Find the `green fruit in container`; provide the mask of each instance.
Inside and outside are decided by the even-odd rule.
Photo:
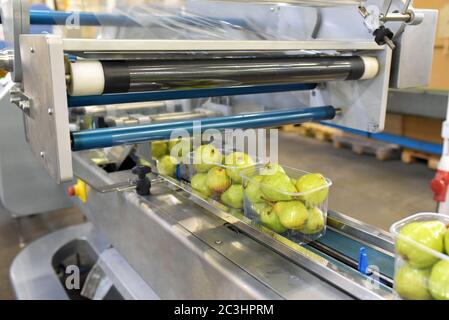
[[[414,242],[421,244],[421,245],[438,252],[442,253],[444,249],[444,238],[446,230],[446,226],[441,221],[427,221],[423,222],[413,222],[405,226],[400,230],[398,238],[396,242],[396,250],[403,258],[406,261],[414,268],[426,268],[430,267],[440,259],[432,254],[418,247]]]
[[[175,177],[177,165],[179,164],[179,160],[177,158],[170,156],[166,155],[161,158],[157,163],[157,167],[159,174],[164,175],[171,177]]]
[[[445,245],[445,252],[448,256],[449,254],[449,231],[447,231],[445,235],[444,241]]]
[[[276,174],[276,173],[280,172],[285,174],[285,171],[279,164],[275,163],[268,163],[263,166],[264,167],[260,170],[259,174],[263,176]]]
[[[170,140],[168,143],[168,148],[171,156],[176,157],[179,159],[182,159],[192,151],[192,144],[191,139],[187,138],[179,138],[174,140]]]
[[[268,201],[274,202],[283,201],[288,201],[292,199],[292,196],[287,193],[296,193],[297,191],[295,187],[288,176],[281,172],[279,172],[272,175],[267,175],[262,179],[261,190],[263,194],[263,198]]]
[[[273,207],[273,212],[278,216],[280,221],[282,225],[288,229],[300,229],[304,227],[309,217],[309,213],[307,209],[303,203],[299,201],[289,201],[287,202],[277,202]]]
[[[205,197],[209,197],[212,195],[212,191],[208,188],[207,183],[207,174],[203,173],[199,173],[199,174],[194,175],[191,180],[191,185],[193,189],[200,193],[200,195],[204,196]]]
[[[224,168],[219,167],[215,167],[211,169],[210,169],[207,175],[206,183],[209,189],[213,191],[214,193],[218,193],[220,194],[226,191],[231,185],[231,179],[227,176],[226,171]]]
[[[200,173],[206,173],[211,169],[218,164],[222,163],[222,155],[221,151],[210,144],[206,145],[202,145],[194,152],[193,159],[193,164],[196,171]]]
[[[264,202],[263,195],[260,184],[263,180],[263,176],[255,176],[249,181],[248,182],[245,188],[245,194],[248,200],[252,203],[259,203]]]
[[[320,232],[325,228],[325,224],[324,215],[322,211],[318,208],[314,207],[316,208],[309,209],[309,216],[306,223],[303,228],[299,229],[299,231],[303,233],[308,235],[312,234],[316,234]]]
[[[402,298],[410,300],[431,300],[432,298],[431,294],[429,290],[429,283],[430,269],[416,269],[407,264],[405,264],[399,268],[395,275],[395,290]]]
[[[242,184],[242,178],[240,175],[243,170],[250,175],[255,172],[254,163],[253,159],[248,155],[244,153],[240,152],[235,152],[228,155],[225,159],[225,165],[229,167],[226,169],[228,176],[232,179],[233,183]]]
[[[152,157],[154,159],[158,159],[164,156],[164,155],[168,155],[169,152],[168,145],[165,141],[155,141],[151,143],[151,147]]]
[[[239,209],[243,208],[243,189],[242,185],[231,185],[221,196],[221,201],[225,204],[235,209]]]
[[[265,208],[262,212],[261,210],[260,219],[262,224],[268,228],[278,233],[283,233],[287,231],[287,229],[282,225],[278,216],[273,210],[268,210],[268,208]]]
[[[329,190],[328,183],[325,177],[320,174],[305,174],[297,180],[296,187],[299,193],[305,193],[299,198],[305,202],[307,206],[311,207],[318,206],[324,202],[327,199]]]
[[[429,285],[430,291],[433,297],[438,300],[449,300],[449,261],[441,260],[435,264],[432,268],[429,280]]]
[[[272,206],[266,203],[253,203],[252,205],[252,209],[256,214],[260,215],[268,213],[272,211]]]

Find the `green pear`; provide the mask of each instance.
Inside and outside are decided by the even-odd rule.
[[[449,260],[441,260],[435,264],[432,268],[429,280],[429,288],[432,295],[435,299],[440,300],[449,300]]]
[[[174,140],[170,140],[168,143],[168,148],[171,156],[175,157],[181,160],[182,159],[189,154],[192,150],[192,144],[191,139],[187,138],[179,138]]]
[[[285,171],[279,164],[275,163],[266,163],[260,170],[259,174],[263,176],[276,174],[276,173],[280,172],[285,174]]]
[[[414,244],[413,241],[438,252],[442,253],[444,249],[444,238],[446,231],[446,226],[441,221],[427,221],[423,222],[413,222],[405,226],[400,230],[396,245],[397,252],[414,268],[428,268],[438,261],[438,257],[436,257],[432,254],[425,251]]]
[[[274,173],[276,174],[266,176],[262,179],[261,190],[263,194],[263,198],[268,201],[274,202],[283,201],[288,201],[292,199],[292,195],[288,193],[296,193],[297,191],[295,187],[292,183],[289,177],[285,174],[281,172]]]
[[[239,209],[243,208],[243,186],[241,185],[231,185],[221,196],[220,198],[223,203],[235,209]]]
[[[299,201],[290,201],[288,202],[277,202],[273,207],[273,212],[278,216],[280,221],[283,226],[289,229],[300,229],[304,227],[309,217],[309,213],[307,209],[303,203]]]
[[[260,216],[260,220],[263,225],[272,230],[278,233],[283,233],[287,231],[287,229],[282,225],[278,216],[273,210],[269,210],[266,206],[265,209],[261,211]]]
[[[157,167],[159,174],[164,175],[171,177],[175,177],[177,165],[179,164],[179,160],[177,158],[167,155],[161,158],[157,163]]]
[[[318,206],[324,202],[327,199],[329,190],[328,183],[325,177],[320,174],[305,174],[298,179],[296,184],[296,188],[299,193],[305,193],[300,196],[300,200],[304,201],[307,206],[311,207]]]
[[[253,203],[251,207],[254,212],[259,215],[262,215],[264,212],[265,214],[272,211],[272,206],[267,203]]]
[[[449,231],[447,231],[445,235],[444,241],[445,245],[445,252],[448,256],[449,254]]]
[[[152,157],[154,159],[159,159],[166,155],[168,155],[169,151],[167,143],[164,141],[155,141],[151,143],[151,147]]]
[[[227,171],[228,176],[232,179],[233,183],[242,184],[242,178],[240,175],[242,171],[250,175],[255,172],[254,162],[252,158],[248,155],[244,153],[240,152],[234,152],[225,157],[225,164],[227,167],[226,171]]]
[[[251,179],[247,184],[245,188],[245,194],[248,200],[253,204],[258,203],[264,202],[263,195],[261,191],[261,187],[260,183],[262,182],[263,178],[263,176],[255,176],[251,178]]]
[[[312,234],[316,234],[320,232],[325,228],[325,224],[324,215],[322,211],[318,208],[315,207],[308,210],[309,212],[309,216],[306,223],[303,228],[300,229],[300,233],[301,232],[308,235]]]
[[[206,183],[209,189],[216,193],[220,194],[226,191],[231,185],[231,179],[227,176],[226,171],[224,168],[220,167],[215,167],[211,169],[210,169],[207,175]]]
[[[191,180],[191,185],[193,189],[197,191],[202,195],[205,197],[209,197],[212,195],[212,191],[208,188],[207,183],[207,174],[203,173],[199,173],[199,174],[194,175]]]
[[[193,164],[196,171],[200,173],[206,173],[215,166],[222,163],[222,155],[221,151],[210,144],[206,145],[202,145],[194,152],[193,159]]]
[[[404,299],[413,300],[431,300],[432,297],[428,289],[428,284],[430,273],[430,269],[416,269],[407,264],[403,264],[395,274],[394,284],[396,292]]]

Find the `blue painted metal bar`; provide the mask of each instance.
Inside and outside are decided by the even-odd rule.
[[[423,152],[441,155],[443,151],[443,145],[439,144],[422,141],[417,140],[402,136],[395,135],[386,133],[371,133],[364,131],[352,129],[329,123],[323,121],[323,124],[329,126],[338,128],[350,133],[363,136],[369,138],[399,145],[403,147],[412,149],[417,150]]]
[[[299,123],[311,121],[334,119],[335,115],[335,109],[329,105],[324,107],[308,108],[302,108],[287,110],[256,113],[223,117],[217,117],[198,120],[181,121],[168,123],[146,125],[131,127],[108,128],[93,130],[74,132],[71,134],[72,142],[72,150],[77,151],[109,147],[113,146],[157,140],[167,140],[171,138],[172,131],[177,130],[184,130],[192,134],[197,130],[204,131],[210,129],[222,130],[229,129],[242,129],[266,127],[270,127],[293,123]],[[197,127],[198,123],[202,126]]]
[[[283,85],[274,85],[252,86],[237,87],[213,89],[200,89],[190,90],[142,92],[134,93],[112,94],[108,94],[97,96],[75,96],[77,97],[68,96],[68,104],[69,108],[74,107],[79,107],[103,105],[127,103],[170,100],[189,99],[223,96],[257,94],[275,92],[298,91],[312,90],[316,88],[317,84],[287,84]]]

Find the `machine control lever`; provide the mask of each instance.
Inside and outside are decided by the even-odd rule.
[[[135,181],[137,194],[141,196],[146,196],[150,195],[151,183],[150,179],[146,176],[152,172],[151,168],[147,166],[139,165],[132,169],[132,173],[136,175],[137,175],[137,180]]]

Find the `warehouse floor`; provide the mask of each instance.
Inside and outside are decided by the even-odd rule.
[[[435,206],[428,186],[435,173],[422,164],[405,165],[399,161],[380,162],[370,156],[360,156],[353,154],[350,150],[333,149],[329,143],[321,142],[308,138],[301,137],[293,133],[280,133],[280,163],[307,171],[320,172],[332,179],[334,184],[331,194],[330,208],[341,212],[370,224],[386,229],[395,221],[413,213],[425,211],[435,211]],[[0,209],[0,299],[14,299],[9,280],[9,267],[14,257],[21,249],[19,233],[25,236],[24,241],[29,242],[47,233],[66,226],[83,222],[83,217],[77,209],[71,209],[54,212],[23,219],[20,226],[5,212]]]

